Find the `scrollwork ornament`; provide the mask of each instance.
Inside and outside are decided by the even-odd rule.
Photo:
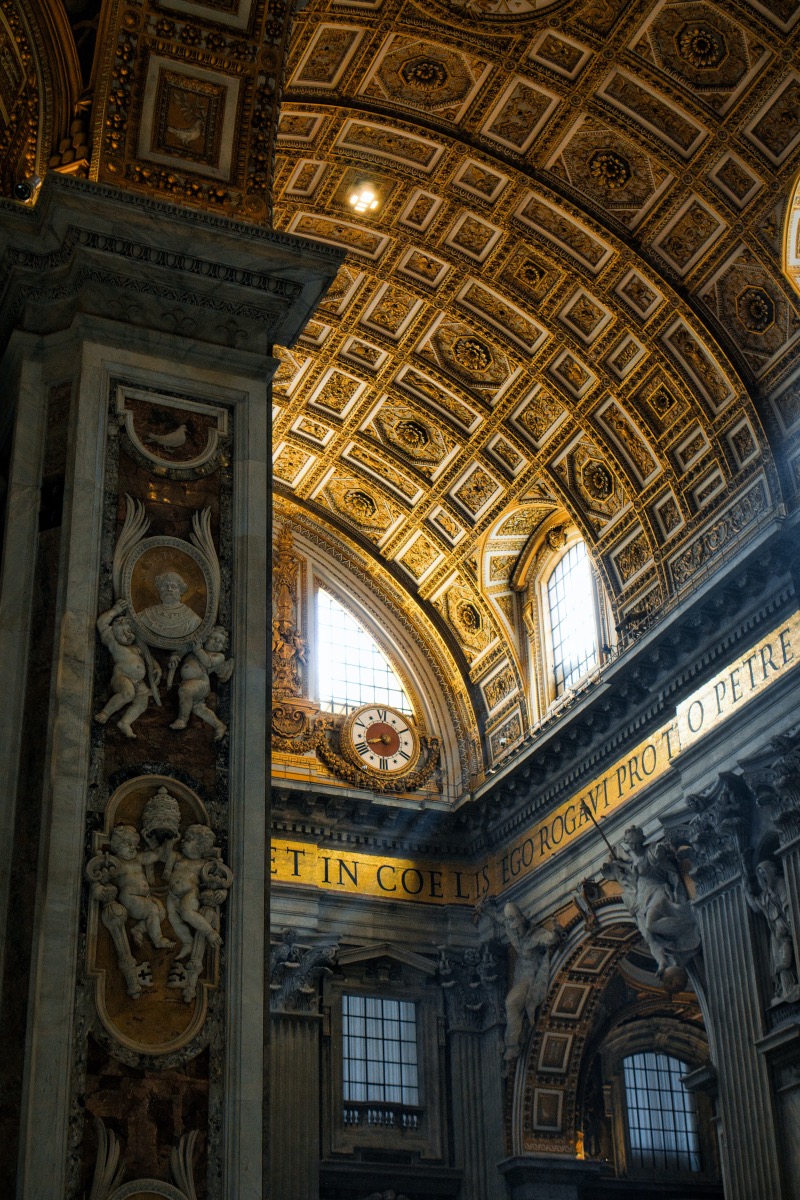
[[[319,946],[300,944],[293,930],[285,929],[280,935],[280,940],[272,945],[270,957],[270,1001],[273,1012],[316,1011],[321,979],[332,971],[337,959],[338,947],[336,943]]]
[[[720,775],[716,783],[701,793],[686,796],[687,807],[695,814],[682,832],[688,849],[688,854],[699,897],[704,896],[713,889],[738,877],[741,867],[741,858],[744,847],[746,786],[741,777],[725,772]]]
[[[776,755],[771,768],[772,788],[759,797],[759,802],[769,808],[783,844],[787,844],[800,836],[800,736],[793,734],[773,738],[770,744]]]

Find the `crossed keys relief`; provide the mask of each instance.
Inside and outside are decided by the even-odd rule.
[[[220,912],[233,882],[233,874],[223,862],[214,831],[202,819],[206,813],[191,791],[171,779],[154,789],[151,777],[134,780],[120,789],[121,799],[113,801],[106,833],[95,835],[96,853],[85,866],[92,904],[89,937],[90,972],[102,979],[101,1015],[114,1026],[126,1028],[125,1010],[130,1010],[114,980],[114,958],[128,998],[147,1004],[135,1027],[141,1040],[151,1020],[156,1038],[164,1032],[163,1015],[157,1010],[177,992],[188,1006],[196,1000],[201,976],[212,986],[218,951],[222,945]],[[102,939],[96,915],[110,937],[111,947]]]

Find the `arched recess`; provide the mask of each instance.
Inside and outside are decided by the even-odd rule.
[[[792,182],[786,213],[783,232],[782,261],[783,271],[796,293],[800,294],[800,171]]]
[[[73,33],[61,0],[48,0],[40,5],[27,0],[5,0],[0,7],[0,45],[6,62],[0,89],[0,185],[4,195],[12,195],[15,182],[43,177],[49,161],[61,140],[68,136],[71,121],[75,114],[81,91],[81,75]]]
[[[652,1031],[652,1044],[658,1044],[657,1032],[665,1020],[683,1025],[687,1044],[695,1047],[687,1057],[697,1066],[707,1046],[698,996],[689,991],[668,996],[647,966],[649,957],[638,930],[617,897],[604,889],[588,928],[581,917],[573,918],[571,938],[555,963],[551,986],[517,1069],[508,1112],[509,1151],[513,1154],[563,1154],[578,1158],[591,1157],[584,1124],[590,1106],[588,1069],[602,1045],[624,1021]],[[641,1047],[634,1038],[631,1053]]]
[[[412,596],[402,588],[394,577],[366,554],[363,549],[320,520],[292,504],[277,499],[275,515],[277,526],[286,525],[291,530],[295,552],[301,561],[301,583],[299,589],[298,624],[308,645],[307,662],[303,677],[303,696],[315,702],[314,592],[317,585],[329,591],[372,636],[393,664],[409,696],[423,732],[441,739],[441,801],[455,804],[469,788],[471,779],[482,769],[482,755],[478,723],[468,684],[444,639]]]

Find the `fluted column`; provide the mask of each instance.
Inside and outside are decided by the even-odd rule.
[[[505,1200],[506,1188],[497,1166],[504,1154],[502,1055],[502,1031],[504,1016],[499,985],[501,974],[486,948],[480,955],[475,951],[445,952],[440,963],[440,977],[445,995],[450,1059],[450,1092],[452,1099],[454,1165],[463,1171],[461,1200]]]
[[[776,857],[781,866],[785,890],[785,911],[790,926],[793,950],[792,975],[782,977],[789,988],[787,999],[791,998],[800,963],[800,732],[795,731],[773,738],[764,751],[740,763],[763,816],[771,822],[779,841]],[[790,1009],[784,1010],[784,1018],[779,1007],[774,1015],[770,1032],[761,1040],[759,1048],[771,1073],[781,1121],[783,1158],[788,1195],[800,1197],[800,1047],[800,1022]]]
[[[696,813],[689,836],[697,893],[695,908],[701,935],[705,968],[708,1031],[719,1081],[720,1150],[726,1200],[779,1200],[788,1195],[784,1190],[779,1169],[779,1135],[768,1067],[756,1044],[764,1034],[761,991],[756,968],[757,961],[742,874],[742,859],[748,814],[746,788],[737,776],[723,775],[711,790],[687,800]]]
[[[320,1055],[321,1017],[308,1013],[282,1013],[273,1015],[270,1051],[270,1075],[273,1082],[273,1099],[270,1110],[271,1175],[271,1195],[277,1200],[308,1200],[319,1195]]]

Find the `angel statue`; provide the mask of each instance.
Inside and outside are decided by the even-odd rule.
[[[616,880],[622,886],[622,902],[633,917],[658,967],[658,974],[668,992],[682,991],[687,981],[685,966],[699,947],[700,938],[692,908],[684,889],[674,852],[664,841],[647,847],[642,829],[635,824],[625,830],[620,850],[612,850],[612,857],[601,867],[604,878]]]
[[[563,928],[554,920],[549,927],[534,924],[513,901],[504,905],[502,925],[490,910],[486,910],[492,921],[501,928],[516,954],[512,985],[505,1000],[506,1020],[504,1059],[507,1065],[515,1062],[522,1050],[524,1020],[526,1016],[531,1027],[535,1025],[541,1006],[547,995],[550,983],[550,951],[564,940]],[[483,911],[483,906],[479,904],[476,915]]]
[[[770,938],[770,965],[773,987],[773,1004],[793,1002],[800,998],[794,952],[790,911],[785,879],[774,862],[764,858],[755,869],[760,891],[753,892],[746,867],[743,871],[745,897],[750,908],[763,916],[768,926]]]

